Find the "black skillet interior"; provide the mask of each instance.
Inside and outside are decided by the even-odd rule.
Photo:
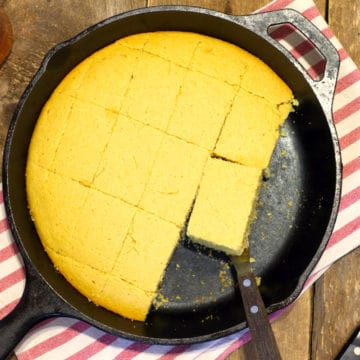
[[[240,25],[230,16],[200,9],[179,7],[141,10],[109,19],[50,51],[41,68],[22,97],[9,131],[4,158],[4,185],[6,205],[13,234],[20,248],[27,266],[33,266],[40,275],[71,309],[69,313],[112,333],[134,339],[158,343],[189,343],[213,339],[244,328],[246,324],[240,298],[233,280],[233,271],[225,255],[216,253],[189,243],[185,238],[181,241],[168,268],[160,291],[169,302],[163,302],[159,309],[153,309],[145,323],[130,321],[94,305],[72,288],[53,268],[41,245],[28,212],[25,188],[25,168],[28,145],[40,110],[55,87],[76,64],[93,52],[117,39],[133,33],[162,30],[177,30],[198,32],[226,40],[246,49],[268,63],[291,87],[299,103],[297,110],[288,117],[271,163],[271,175],[262,188],[257,219],[252,228],[250,243],[251,254],[256,260],[253,265],[255,273],[262,278],[260,289],[269,311],[280,309],[295,299],[311,269],[319,258],[331,231],[338,203],[340,165],[334,131],[326,112],[308,82],[291,57],[285,55],[257,34],[257,30],[245,28],[253,21],[251,15]],[[54,309],[54,313],[68,313]],[[334,89],[325,89],[328,94]],[[265,22],[263,26],[271,25]]]

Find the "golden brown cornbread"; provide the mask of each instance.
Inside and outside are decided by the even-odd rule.
[[[190,217],[189,233],[222,250],[240,252],[244,244],[261,171],[268,163],[278,136],[278,129],[291,109],[292,92],[275,73],[255,57],[234,45],[199,34],[178,32],[154,32],[126,37],[98,51],[83,61],[68,74],[55,90],[41,112],[30,144],[26,172],[26,180],[29,208],[42,244],[56,267],[75,288],[95,303],[131,319],[144,320],[151,306],[186,219],[197,196],[195,207]],[[208,209],[212,198],[227,225],[227,244],[221,244],[220,237],[226,232]],[[234,199],[248,203],[239,220]],[[204,219],[213,223],[210,228]],[[204,227],[212,231],[203,233]],[[213,159],[214,154],[222,159]]]
[[[192,144],[171,136],[165,136],[158,151],[146,189],[139,204],[140,207],[164,219],[182,227],[192,204],[202,173],[204,167],[209,154],[206,150]]]
[[[279,128],[284,119],[274,106],[265,99],[241,89],[240,89],[233,102],[232,110],[229,114],[223,127],[215,148],[215,154],[220,157],[249,166],[261,168],[267,168],[274,148],[279,135]]]
[[[110,195],[121,199],[135,206],[138,204],[148,182],[151,174],[153,165],[157,157],[161,142],[164,136],[163,132],[128,118],[126,116],[119,114],[117,119],[117,123],[102,155],[102,160],[97,175],[94,179],[93,183],[93,187],[102,191]]]
[[[244,249],[247,245],[246,240],[252,218],[251,215],[254,209],[262,174],[262,170],[258,168],[246,166],[220,159],[213,158],[208,161],[202,177],[188,226],[187,233],[191,240],[227,253],[228,254],[241,255]]]

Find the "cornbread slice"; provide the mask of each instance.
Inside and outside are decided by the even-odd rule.
[[[89,185],[92,183],[97,171],[102,158],[102,154],[108,142],[117,118],[117,114],[93,104],[78,100],[74,100],[72,107],[66,118],[66,125],[54,155],[54,159],[50,169],[58,173]],[[61,118],[56,121],[61,123]],[[51,128],[47,133],[51,134]]]
[[[111,274],[116,277],[125,279],[130,283],[146,291],[156,292],[158,285],[162,278],[164,271],[177,244],[179,239],[180,228],[171,223],[161,219],[142,210],[138,209],[131,224],[125,241]]]
[[[60,254],[50,248],[46,248],[46,252],[54,264],[56,264],[56,268],[71,284],[75,284],[78,291],[95,303],[98,304],[100,300],[100,295],[105,285],[107,278],[107,274],[93,267],[93,266],[78,262],[77,257],[71,257]]]
[[[117,276],[110,274],[107,279],[104,287],[100,295],[98,304],[116,313],[133,320],[145,321],[147,315],[150,309],[152,302],[157,293],[146,291]]]
[[[113,131],[112,135],[102,156],[102,161],[93,183],[94,188],[117,197],[134,205],[137,205],[145,188],[151,173],[151,169],[154,162],[164,134],[157,130],[138,122],[132,120],[120,114],[117,119],[117,123]]]
[[[184,68],[178,66],[159,57],[146,53],[142,53],[141,61],[137,66],[136,71],[132,73],[132,78],[126,96],[122,102],[121,113],[160,130],[165,130],[171,117],[179,90],[186,72]]]
[[[236,93],[236,88],[221,81],[196,72],[189,72],[187,75],[175,108],[175,110],[167,129],[167,133],[172,134],[184,140],[209,150],[213,150],[224,120]]]
[[[214,158],[208,161],[202,178],[199,187],[199,189],[188,225],[187,234],[193,241],[230,254],[240,255],[247,245],[247,238],[250,224],[254,215],[255,204],[261,179],[262,170],[257,168],[244,166]]]
[[[194,55],[190,68],[194,71],[203,73],[222,81],[234,85],[241,85],[242,78],[253,58],[253,56],[239,47],[224,41],[203,35],[199,37],[199,42]]]
[[[139,205],[143,209],[156,215],[181,227],[183,225],[192,203],[204,166],[209,155],[207,151],[196,146],[171,136],[165,136],[157,155],[150,179]]]
[[[245,90],[265,99],[276,109],[278,110],[280,118],[284,120],[292,109],[293,101],[293,95],[291,90],[285,82],[281,80],[277,74],[267,65],[259,59],[254,56],[252,60],[249,64],[249,68],[244,75],[240,86]]]
[[[105,48],[98,51],[75,68],[65,79],[58,91],[65,93],[79,99],[84,100],[89,103],[93,103],[112,111],[119,111],[133,73],[141,57],[141,51],[122,46],[117,43],[114,43]],[[81,77],[75,81],[76,86],[73,85],[71,79],[76,79],[79,71]]]
[[[144,50],[167,60],[172,63],[184,67],[188,67],[192,60],[196,48],[204,36],[200,36],[199,34],[173,31],[170,32],[166,31],[152,32],[150,37],[149,36],[145,45]]]
[[[131,49],[114,43],[105,48],[98,51],[90,57],[86,59],[71,71],[60,84],[55,92],[63,93],[98,105],[113,111],[118,111],[121,105],[121,101],[131,78],[131,74],[140,58],[141,52],[137,50]]]
[[[78,250],[74,233],[75,224],[81,219],[81,212],[87,196],[89,189],[77,182],[52,172],[31,162],[28,162],[26,171],[27,191],[30,212],[34,222],[37,231],[45,248],[49,248],[56,252],[66,255],[75,254]]]
[[[285,118],[280,116],[276,109],[265,100],[244,90],[240,89],[234,101],[231,111],[227,117],[214,151],[217,156],[248,166],[263,168],[267,167],[279,136],[279,129]]]
[[[67,119],[71,111],[71,109],[75,100],[65,95],[58,93],[55,96],[58,106],[52,106],[51,102],[46,103],[42,110],[33,133],[28,153],[28,163],[35,164],[49,169],[53,169],[53,161],[63,135],[67,125],[67,121],[61,121],[61,119]]]
[[[79,213],[79,217],[74,225],[73,242],[72,248],[62,249],[62,253],[72,257],[76,254],[77,261],[91,266],[96,269],[106,273],[110,272],[120,251],[124,245],[128,231],[131,225],[136,209],[134,206],[128,204],[121,200],[95,190],[89,189],[87,196]],[[66,220],[70,222],[71,218]]]

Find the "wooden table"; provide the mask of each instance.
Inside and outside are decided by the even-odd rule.
[[[55,44],[72,36],[88,26],[109,16],[133,8],[164,4],[182,4],[206,7],[233,14],[245,14],[267,4],[269,0],[203,0],[125,0],[121,1],[101,0],[65,0],[61,1],[39,0],[0,0],[0,4],[5,10],[12,21],[15,40],[12,52],[6,63],[0,69],[0,146],[2,150],[10,119],[17,102],[26,85],[38,67],[44,54]],[[360,249],[358,249],[339,261],[310,289],[302,297],[288,312],[275,322],[273,326],[283,359],[296,360],[310,359],[315,360],[324,360],[333,359],[357,325],[360,324]],[[360,65],[360,1],[346,0],[315,0],[316,4],[329,23],[333,31],[358,65]],[[229,355],[229,360],[248,359],[249,345]]]

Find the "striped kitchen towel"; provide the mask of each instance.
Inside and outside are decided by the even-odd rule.
[[[360,245],[360,98],[360,72],[335,37],[311,0],[276,0],[258,11],[268,11],[289,8],[297,10],[309,19],[329,38],[337,49],[341,59],[340,70],[333,107],[334,119],[339,137],[343,163],[343,178],[342,195],[339,213],[332,236],[324,253],[305,285],[304,291],[338,259]],[[152,345],[134,342],[105,333],[81,321],[67,318],[51,318],[44,321],[31,330],[14,351],[19,359],[121,359],[177,359],[181,360],[200,359],[224,359],[228,354],[248,341],[249,337],[247,330],[210,342],[195,345],[169,346]],[[16,305],[21,295],[24,285],[24,270],[18,251],[11,238],[7,223],[3,205],[2,192],[0,193],[0,318],[6,316]],[[276,26],[271,31],[271,35],[284,45],[303,65],[313,78],[319,77],[324,67],[324,61],[311,42],[305,41],[292,26]],[[282,310],[272,315],[273,320],[282,314]]]

